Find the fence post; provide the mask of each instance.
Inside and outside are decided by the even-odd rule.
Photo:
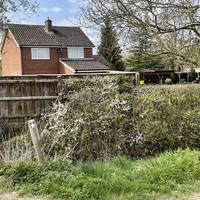
[[[36,153],[37,158],[39,163],[42,165],[44,165],[45,160],[44,155],[41,149],[41,140],[38,129],[37,125],[34,119],[33,120],[29,120],[28,123],[28,125],[31,137]]]
[[[136,82],[135,80],[137,86],[138,85],[140,84],[140,73],[136,72],[135,77]]]

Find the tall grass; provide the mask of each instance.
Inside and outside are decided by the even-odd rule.
[[[43,168],[34,163],[17,163],[14,165],[3,165],[0,169],[0,175],[6,179],[11,190],[17,190],[30,193],[37,195],[49,195],[54,199],[58,198],[66,200],[93,200],[97,199],[102,200],[152,200],[164,195],[173,196],[174,194],[179,195],[199,190],[200,182],[200,152],[188,150],[179,150],[174,153],[165,153],[155,158],[137,161],[132,161],[123,157],[118,157],[109,162],[89,162],[73,165],[69,163],[57,162],[52,162],[48,164]]]
[[[0,133],[0,162],[8,163],[10,162],[23,161],[27,160],[29,161],[34,159],[33,148],[33,146],[29,135],[27,134],[19,134],[19,135],[14,137],[8,133],[7,134],[3,133]]]

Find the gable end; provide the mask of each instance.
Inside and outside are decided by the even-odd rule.
[[[9,33],[10,35],[13,39],[15,43],[18,48],[20,47],[17,41],[12,33],[10,29],[9,29],[4,33],[3,38],[1,43],[0,52],[2,53],[5,42],[8,35]]]

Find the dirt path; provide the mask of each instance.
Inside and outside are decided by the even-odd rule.
[[[176,198],[169,198],[159,199],[162,200],[200,200],[200,193],[196,193],[196,194],[189,195],[189,196],[182,199]]]
[[[1,194],[0,192],[0,200],[49,200],[45,198],[46,199],[39,197],[20,197],[14,193],[5,193]],[[189,196],[185,198],[184,199],[185,200],[200,200],[200,194],[194,194]],[[181,200],[183,199],[172,198],[168,199],[162,199],[165,200]]]
[[[47,199],[36,197],[19,197],[14,193],[5,193],[1,194],[0,192],[0,200],[47,200]]]
[[[200,200],[200,194],[195,194],[191,196],[187,199],[190,200]]]

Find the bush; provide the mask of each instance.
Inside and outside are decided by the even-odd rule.
[[[63,103],[59,102],[55,104],[52,113],[46,115],[47,126],[43,133],[43,140],[45,144],[44,150],[51,156],[59,156],[65,159],[86,160],[91,160],[102,159],[106,160],[113,156],[119,155],[124,152],[124,145],[128,137],[137,138],[137,132],[134,132],[134,118],[132,117],[133,113],[132,109],[129,104],[133,87],[133,83],[130,83],[130,79],[126,80],[119,78],[115,79],[110,77],[104,78],[96,78],[78,81],[74,83],[67,82],[65,90],[67,91],[67,101]]]
[[[185,84],[186,82],[186,80],[185,79],[181,79],[180,82],[181,84]]]
[[[138,146],[138,150],[136,155],[151,155],[168,150],[172,150],[176,149],[180,147],[185,148],[189,147],[198,149],[200,140],[199,134],[200,130],[200,125],[198,122],[200,119],[200,114],[199,110],[200,104],[200,97],[199,86],[186,85],[188,86],[166,86],[160,87],[156,86],[148,87],[141,89],[138,93],[138,95],[134,102],[135,106],[135,111],[139,117],[137,121],[138,129],[142,133],[143,137],[143,141],[141,146]]]
[[[168,78],[165,80],[165,84],[172,84],[172,79],[170,78]]]
[[[15,162],[17,163],[8,164],[4,170],[3,174],[10,178],[12,180],[12,184],[14,185],[19,184],[23,184],[36,183],[40,181],[40,170],[41,170],[39,166],[35,163],[30,164],[25,162]]]
[[[55,103],[51,113],[46,115],[44,119],[47,124],[43,134],[44,151],[51,157],[73,160],[108,160],[113,157],[120,155],[125,155],[132,158],[139,158],[147,156],[154,155],[167,150],[174,150],[178,148],[199,148],[200,140],[199,134],[200,132],[200,127],[199,123],[200,119],[200,86],[196,85],[154,86],[136,87],[127,79],[112,77],[101,77],[91,79],[72,81],[67,81],[63,86],[64,89],[59,102]],[[65,101],[63,97],[68,97]]]

